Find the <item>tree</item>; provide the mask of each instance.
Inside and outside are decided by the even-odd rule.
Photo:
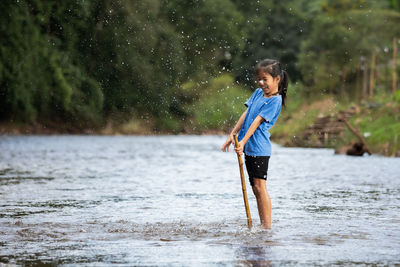
[[[282,64],[285,70],[287,70],[293,83],[301,78],[300,71],[296,65],[298,56],[300,51],[300,44],[307,34],[309,27],[309,20],[301,13],[296,10],[296,2],[286,0],[284,1],[235,1],[235,3],[244,14],[245,20],[243,27],[245,32],[245,47],[242,53],[235,58],[234,63],[234,69],[238,80],[248,85],[253,85],[253,68],[256,62],[263,59],[268,58],[278,59]]]
[[[344,80],[348,84],[355,84],[356,71],[359,67],[363,58],[370,58],[375,51],[383,50],[383,46],[389,45],[393,37],[398,33],[399,13],[384,9],[380,5],[376,6],[372,5],[364,6],[357,4],[364,1],[330,1],[321,5],[321,13],[315,16],[312,29],[307,39],[303,41],[301,49],[302,51],[299,60],[299,65],[302,71],[306,87],[310,89],[312,93],[331,93],[338,94],[341,84]],[[388,60],[387,55],[382,53],[377,55],[377,61],[381,61]]]

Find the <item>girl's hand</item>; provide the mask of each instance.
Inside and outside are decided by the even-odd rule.
[[[230,134],[227,139],[223,145],[221,149],[224,152],[229,152],[229,146],[234,143],[234,141],[233,134]]]
[[[242,141],[241,140],[238,144],[238,145],[237,149],[235,146],[235,149],[236,153],[240,155],[240,157],[243,153],[244,145]]]

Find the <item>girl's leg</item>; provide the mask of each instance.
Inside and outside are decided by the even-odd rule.
[[[266,186],[266,180],[257,178],[254,178],[254,186],[252,186],[253,192],[255,195],[257,200],[257,204],[261,225],[266,228],[269,229],[271,228],[271,202]]]

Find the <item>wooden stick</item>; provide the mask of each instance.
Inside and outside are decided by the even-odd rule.
[[[357,136],[360,141],[364,146],[367,153],[370,155],[372,154],[371,151],[368,146],[365,140],[357,130],[343,117],[344,118],[340,118],[339,120],[344,122],[345,124],[350,130],[353,134]]]
[[[244,202],[245,206],[247,219],[248,227],[250,230],[252,226],[252,221],[250,211],[247,197],[245,180],[244,176],[243,165],[242,157],[238,154],[237,154],[239,165],[241,180],[242,189]],[[239,145],[237,135],[234,135],[235,147],[237,148]]]

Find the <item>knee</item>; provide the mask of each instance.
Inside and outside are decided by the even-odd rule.
[[[252,186],[253,192],[256,196],[258,196],[266,191],[266,190],[265,186],[264,186],[260,184],[256,183]]]

